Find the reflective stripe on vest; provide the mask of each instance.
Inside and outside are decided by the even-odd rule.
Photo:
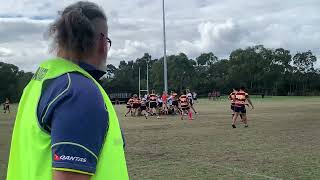
[[[51,150],[51,136],[41,129],[42,128],[38,125],[37,114],[36,115],[38,103],[41,96],[41,91],[43,84],[46,80],[53,79],[70,72],[78,72],[90,79],[97,85],[102,95],[108,111],[109,117],[109,126],[102,149],[99,156],[95,174],[91,178],[91,180],[125,180],[129,179],[126,164],[123,146],[123,141],[117,115],[109,98],[98,82],[89,74],[77,65],[69,61],[59,58],[55,58],[47,61],[41,64],[39,68],[24,90],[23,94],[20,101],[17,114],[13,132],[11,145],[7,176],[7,180],[52,180],[52,160],[53,156]]]

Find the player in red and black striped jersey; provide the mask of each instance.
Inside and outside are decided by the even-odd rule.
[[[175,112],[177,112],[181,113],[181,109],[179,107],[179,98],[177,93],[173,91],[172,90],[171,95],[172,106]]]
[[[140,108],[141,104],[141,101],[139,97],[135,94],[133,97],[133,102],[132,106],[133,112],[133,116],[136,116],[137,109]]]
[[[232,93],[230,93],[230,95],[228,97],[229,101],[230,99],[231,104],[232,116],[232,120],[234,116],[235,103],[236,99],[236,94],[239,90],[239,88],[233,88]],[[239,114],[239,115],[242,120],[242,114]]]
[[[128,101],[126,105],[127,109],[127,113],[124,115],[127,116],[130,112],[132,116],[132,109],[133,101],[134,101],[132,96]]]
[[[156,115],[157,101],[157,95],[156,95],[154,90],[152,90],[151,94],[149,96],[149,102],[150,114],[152,115]]]
[[[146,120],[147,119],[148,113],[147,100],[144,98],[142,98],[142,101],[140,103],[140,110],[142,115],[145,116]]]
[[[182,93],[182,94],[179,99],[179,101],[181,112],[181,120],[183,120],[183,117],[185,113],[187,113],[189,117],[190,122],[192,119],[193,121],[192,114],[192,113],[190,109],[191,106],[188,98],[186,94],[187,93]]]
[[[238,91],[236,88],[233,88],[232,94],[231,92],[230,95],[228,97],[229,101],[230,99],[231,105],[231,109],[233,113],[232,114],[232,119],[234,115],[235,100],[236,98],[236,96],[235,96]]]
[[[235,106],[236,96],[235,96],[236,94],[239,90],[239,88],[233,88],[233,92],[231,93],[230,94],[228,98],[231,102],[232,117],[233,120],[233,118],[235,113],[234,109],[235,111]],[[240,113],[239,115],[241,119],[242,123],[243,122],[242,118],[242,114]]]
[[[242,115],[242,120],[244,123],[246,128],[247,127],[248,127],[247,121],[246,110],[245,106],[247,101],[251,106],[253,110],[254,108],[254,107],[249,97],[248,93],[245,92],[245,88],[243,87],[241,87],[239,91],[235,93],[235,98],[234,111],[235,113],[233,117],[232,127],[235,128],[236,128],[235,123],[237,118],[241,113]]]
[[[232,94],[231,92],[229,96],[228,97],[228,98],[231,102],[231,110],[234,110],[235,100],[235,96],[238,91],[236,88],[233,88]]]

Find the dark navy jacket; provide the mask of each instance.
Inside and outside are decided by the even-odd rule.
[[[66,74],[54,79],[46,81],[43,86],[42,93],[38,106],[37,113],[39,123],[43,130],[47,131],[51,135],[52,141],[53,169],[76,172],[94,175],[100,151],[101,151],[108,128],[108,113],[100,91],[92,80],[78,73],[75,72]],[[88,64],[81,63],[82,64],[78,64],[98,81],[105,73]]]

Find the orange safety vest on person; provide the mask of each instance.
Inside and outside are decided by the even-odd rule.
[[[179,99],[180,101],[181,107],[184,108],[188,107],[189,103],[188,104],[188,99],[186,95],[181,95]]]
[[[245,105],[246,103],[247,98],[249,97],[248,93],[245,92],[240,90],[239,92],[235,93],[235,104],[238,105]]]
[[[154,94],[150,94],[150,99],[149,97],[150,101],[151,102],[156,102],[157,98],[158,97]]]

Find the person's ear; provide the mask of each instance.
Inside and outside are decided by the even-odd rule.
[[[104,35],[100,34],[100,36],[98,42],[98,49],[99,53],[104,54],[106,53],[107,49],[106,45],[107,43],[105,38]]]

